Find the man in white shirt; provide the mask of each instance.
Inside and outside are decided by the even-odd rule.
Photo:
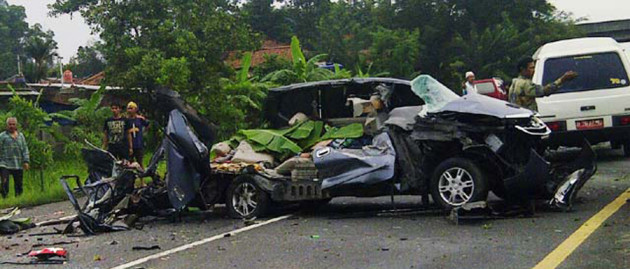
[[[465,77],[466,79],[462,86],[463,87],[462,91],[463,95],[469,94],[472,93],[477,93],[477,91],[474,86],[473,83],[473,82],[475,79],[475,75],[472,71],[468,71],[467,73],[466,71]]]

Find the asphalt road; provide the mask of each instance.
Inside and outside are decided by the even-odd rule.
[[[391,205],[388,197],[370,199],[348,198],[336,198],[328,205],[313,213],[296,212],[290,209],[275,215],[293,214],[288,218],[227,237],[220,236],[211,242],[145,262],[132,268],[396,268],[532,268],[589,219],[630,187],[630,159],[623,158],[619,150],[599,149],[599,168],[597,173],[583,188],[573,212],[566,213],[539,211],[533,217],[470,221],[455,226],[443,215],[430,210],[420,210],[420,200],[415,197],[396,197],[396,211]],[[28,236],[33,233],[52,232],[54,227],[35,228],[13,236],[0,236],[0,261],[30,261],[28,257],[18,256],[38,244],[69,243],[60,245],[70,252],[70,261],[65,265],[55,265],[50,268],[110,268],[190,243],[245,227],[243,221],[226,218],[224,208],[219,207],[213,212],[191,213],[180,222],[157,220],[148,222],[143,229],[112,233],[89,237],[71,237],[56,235]],[[589,237],[565,260],[560,264],[559,268],[630,268],[630,203],[626,203]],[[62,202],[22,210],[21,216],[32,216],[36,222],[73,214],[68,202]],[[159,245],[159,250],[131,250],[135,246],[149,246]],[[25,266],[0,265],[3,268],[20,268]]]

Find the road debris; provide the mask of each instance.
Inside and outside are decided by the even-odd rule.
[[[50,261],[54,261],[53,258],[61,258],[61,260],[56,260],[61,262],[69,260],[68,259],[68,251],[62,248],[45,248],[43,249],[29,252],[27,256],[35,258],[40,262]]]
[[[36,226],[32,223],[30,218],[14,218],[21,213],[20,209],[16,207],[6,210],[4,214],[0,218],[0,234],[13,234],[23,230],[30,229]]]
[[[139,250],[159,250],[161,249],[159,245],[153,245],[151,246],[136,246],[132,247],[132,250],[136,251]]]

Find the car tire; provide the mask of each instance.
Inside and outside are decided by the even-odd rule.
[[[430,184],[430,188],[433,199],[438,204],[444,209],[447,210],[460,206],[466,203],[486,200],[488,193],[488,182],[483,172],[475,163],[468,159],[462,158],[450,158],[438,165],[433,174]]]
[[[625,142],[627,143],[624,143],[622,147],[623,147],[624,156],[626,157],[630,157],[630,142]]]
[[[265,215],[270,205],[270,198],[268,194],[260,188],[252,178],[247,176],[242,176],[236,178],[228,187],[226,199],[226,205],[229,215],[234,218],[250,219],[256,217],[260,217]]]

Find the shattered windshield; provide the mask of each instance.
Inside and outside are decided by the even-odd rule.
[[[426,112],[434,112],[438,110],[444,106],[448,103],[459,98],[459,96],[453,92],[448,88],[429,75],[421,75],[412,80],[411,83],[412,91],[418,96],[423,99],[426,105]]]

